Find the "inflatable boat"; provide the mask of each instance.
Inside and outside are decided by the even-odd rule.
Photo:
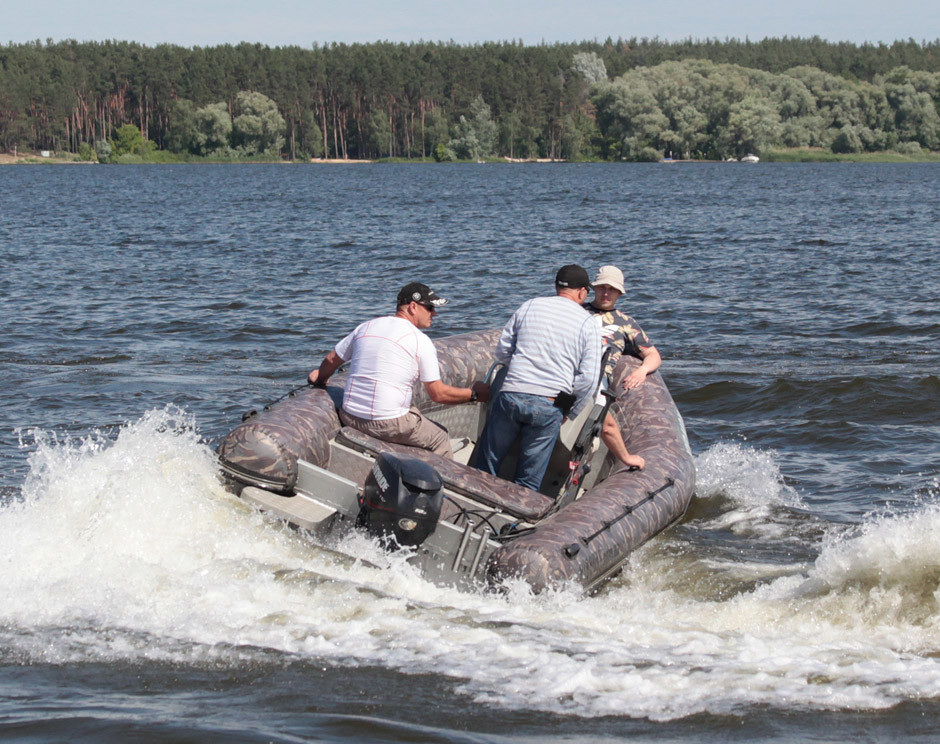
[[[682,518],[694,491],[695,471],[683,421],[659,373],[654,373],[638,388],[625,393],[620,383],[640,362],[624,354],[614,371],[609,394],[563,425],[546,474],[538,492],[510,482],[517,456],[509,454],[498,477],[473,468],[475,446],[488,414],[485,402],[443,406],[432,402],[420,382],[415,384],[414,405],[449,431],[455,459],[446,459],[429,451],[382,441],[340,423],[336,407],[342,402],[343,370],[333,376],[327,389],[307,387],[259,412],[252,412],[222,440],[217,450],[224,479],[239,496],[342,551],[342,537],[351,529],[365,529],[386,542],[390,549],[405,550],[429,580],[464,587],[499,587],[508,579],[523,579],[535,592],[575,584],[592,592],[619,571],[632,551]],[[476,380],[487,379],[495,396],[502,378],[493,356],[500,331],[486,330],[435,340],[443,382],[467,388]],[[646,459],[644,470],[630,470],[609,456],[598,435],[608,409],[618,423],[629,451]]]

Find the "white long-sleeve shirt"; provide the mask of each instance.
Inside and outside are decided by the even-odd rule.
[[[600,378],[601,340],[597,325],[592,316],[577,303],[562,296],[533,298],[520,306],[503,329],[495,355],[498,361],[508,364],[508,370],[501,390],[554,397],[563,392],[575,395],[576,401],[569,414],[573,419],[593,397]]]

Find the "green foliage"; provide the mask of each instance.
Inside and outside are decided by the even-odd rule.
[[[319,158],[323,156],[324,150],[323,134],[317,122],[316,113],[313,109],[306,109],[298,123],[298,129],[300,137],[300,152],[307,157]]]
[[[574,161],[590,159],[597,159],[599,155],[597,144],[599,140],[599,132],[594,118],[583,111],[579,109],[565,117],[561,131],[560,154],[563,159]]]
[[[121,163],[120,158],[126,155],[132,155],[142,159],[156,148],[154,144],[144,139],[138,127],[132,124],[127,124],[117,129],[114,136],[110,141],[112,152],[111,157]]]
[[[884,86],[850,81],[804,65],[776,74],[731,65],[691,60],[683,62],[668,62],[653,68],[637,68],[608,83],[595,85],[593,97],[606,157],[638,159],[647,147],[684,157],[734,158],[776,147],[829,147],[842,154],[890,148],[900,136],[932,148],[940,144],[940,125],[936,105],[928,91],[935,91],[933,75],[924,74],[917,80],[923,90],[916,90],[905,74],[894,74]]]
[[[97,155],[93,147],[88,142],[82,142],[79,147],[77,154],[80,161],[93,161],[97,160]]]
[[[167,150],[178,153],[197,153],[200,149],[200,134],[196,116],[196,108],[192,101],[185,99],[179,99],[172,104],[170,109],[166,142]]]
[[[229,106],[224,102],[211,103],[198,108],[190,100],[182,99],[175,102],[170,111],[167,138],[168,149],[173,152],[205,157],[228,158],[278,158],[285,145],[284,131],[286,124],[273,101],[259,92],[241,91],[234,97],[234,119],[229,112]],[[305,144],[314,152],[323,151],[319,129],[311,115],[305,127],[301,125],[302,148]]]
[[[908,155],[919,155],[922,153],[922,149],[919,143],[914,141],[906,141],[898,144],[895,149],[899,154]]]
[[[594,100],[598,113],[598,122],[603,135],[616,146],[608,148],[607,157],[614,159],[638,159],[640,151],[648,147],[655,147],[661,133],[669,130],[669,119],[662,113],[651,86],[640,76],[624,76],[607,85],[599,86]]]
[[[101,163],[110,163],[112,155],[112,145],[106,140],[100,140],[96,142],[95,147],[98,161]]]
[[[770,101],[758,96],[748,96],[729,107],[727,124],[718,140],[722,155],[734,155],[739,157],[752,153],[761,153],[768,145],[778,142],[780,137],[780,119],[779,114]]]
[[[278,157],[284,146],[285,121],[279,112],[275,102],[261,93],[250,91],[241,91],[236,95],[234,107],[235,115],[231,122],[231,143],[237,153],[247,156],[262,155],[270,157]]]
[[[446,150],[446,144],[451,140],[449,121],[440,108],[433,108],[425,113],[423,131],[423,140],[426,151],[436,153],[442,145]]]
[[[664,153],[651,147],[641,147],[636,153],[634,159],[638,162],[658,162],[663,159]]]
[[[856,128],[846,124],[835,139],[830,148],[833,153],[857,153],[862,151],[864,147],[862,140]]]
[[[573,55],[572,69],[584,78],[589,85],[601,82],[606,82],[608,78],[606,65],[601,57],[595,52],[578,52]]]
[[[940,117],[935,99],[927,92],[918,90],[911,82],[899,83],[892,82],[886,84],[885,89],[887,99],[894,113],[895,132],[900,140],[916,142],[929,149],[937,149],[940,145]]]
[[[491,116],[491,109],[484,101],[482,96],[478,96],[470,105],[470,119],[462,115],[457,124],[455,138],[450,142],[449,146],[456,154],[458,158],[469,160],[479,160],[494,153],[497,142],[497,127]]]
[[[434,149],[433,155],[435,160],[438,162],[452,162],[457,160],[457,155],[448,147],[442,143],[438,143]]]
[[[392,148],[391,144],[392,134],[391,126],[388,114],[379,110],[374,110],[366,120],[366,138],[369,152],[375,157],[381,157],[390,155]]]
[[[207,105],[196,110],[194,116],[196,133],[194,154],[205,156],[213,155],[227,157],[232,154],[231,139],[233,128],[233,123],[227,105],[223,102]]]
[[[540,135],[539,129],[526,123],[522,116],[514,112],[510,112],[502,118],[499,128],[499,151],[510,158],[529,159],[538,157],[539,150],[537,141]]]

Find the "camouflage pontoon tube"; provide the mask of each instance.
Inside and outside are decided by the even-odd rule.
[[[596,484],[576,501],[541,521],[534,530],[507,544],[493,555],[486,569],[492,581],[508,576],[519,576],[537,591],[574,581],[586,588],[597,586],[618,571],[631,552],[682,517],[694,492],[695,470],[682,419],[659,373],[651,374],[643,385],[627,393],[622,390],[621,383],[641,362],[624,354],[614,372],[611,389],[621,391],[610,411],[619,425],[628,451],[645,457],[646,465],[643,471],[631,471],[618,463],[602,481]]]

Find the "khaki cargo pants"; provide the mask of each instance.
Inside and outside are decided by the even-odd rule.
[[[425,417],[416,408],[412,408],[403,416],[391,419],[371,420],[351,415],[341,408],[338,413],[342,424],[356,429],[384,441],[408,445],[430,450],[439,455],[449,458],[453,458],[449,435],[446,429]]]

